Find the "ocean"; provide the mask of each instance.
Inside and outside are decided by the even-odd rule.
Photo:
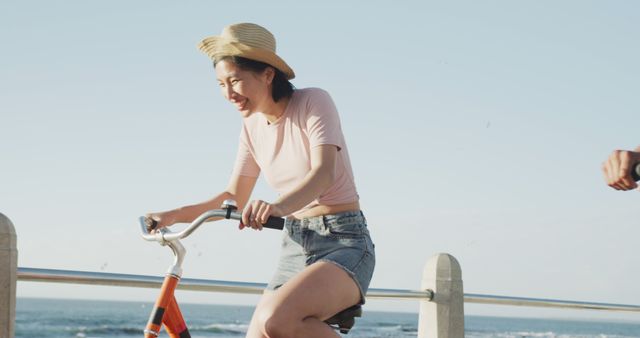
[[[153,303],[82,300],[66,300],[18,298],[16,312],[16,338],[112,338],[141,337]],[[465,316],[465,336],[473,338],[497,337],[502,338],[527,338],[531,337],[556,338],[574,337],[583,338],[613,338],[640,337],[640,324],[619,322],[561,320]],[[218,338],[233,338],[244,337],[253,308],[245,306],[181,304],[181,309],[186,319],[193,338],[213,337]],[[412,313],[365,311],[364,317],[358,319],[352,331],[343,337],[394,338],[416,337],[418,314]]]

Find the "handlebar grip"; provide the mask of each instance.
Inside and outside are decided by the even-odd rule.
[[[268,228],[279,230],[282,230],[284,227],[285,219],[280,217],[278,217],[270,216],[265,224],[263,224],[263,227]]]
[[[144,217],[144,221],[146,225],[148,231],[153,230],[154,230],[157,228],[158,222],[154,219],[148,217]]]
[[[640,181],[640,162],[635,164],[632,171],[631,172],[631,176],[633,179],[633,180],[637,182]]]

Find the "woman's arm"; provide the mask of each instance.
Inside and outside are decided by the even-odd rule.
[[[277,207],[283,214],[277,216],[285,216],[299,210],[314,200],[334,183],[335,177],[335,168],[337,153],[337,147],[333,145],[322,145],[313,148],[311,151],[311,169],[297,187],[287,193],[282,195],[273,205]]]
[[[270,215],[280,217],[289,215],[302,208],[318,197],[322,193],[333,184],[335,177],[335,167],[338,150],[337,146],[333,145],[320,145],[311,149],[311,169],[300,183],[293,189],[289,192],[280,196],[277,201],[272,204],[260,200],[252,201],[243,211],[243,218],[242,223],[255,228],[261,228],[261,224],[265,223]]]
[[[152,213],[146,215],[158,222],[158,228],[172,225],[176,223],[190,223],[200,215],[209,210],[220,208],[224,200],[231,199],[236,201],[240,210],[241,210],[247,202],[256,183],[257,177],[233,175],[227,187],[224,191],[210,199],[200,203],[186,206],[164,212]]]

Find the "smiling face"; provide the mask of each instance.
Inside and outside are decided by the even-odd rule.
[[[271,83],[273,79],[274,72],[270,67],[259,73],[243,69],[231,61],[223,59],[217,63],[215,69],[218,82],[224,97],[232,103],[240,112],[243,117],[247,117],[256,112],[264,112],[268,110],[270,106],[275,104],[271,95]]]

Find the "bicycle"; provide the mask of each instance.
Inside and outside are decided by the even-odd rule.
[[[166,228],[161,228],[150,234],[149,230],[155,230],[157,223],[153,220],[143,216],[139,218],[143,240],[159,242],[162,246],[169,246],[172,250],[175,258],[164,279],[161,290],[144,331],[144,338],[157,338],[163,325],[170,338],[190,338],[191,336],[174,295],[175,290],[182,275],[182,264],[187,251],[179,240],[187,237],[208,219],[216,217],[221,217],[226,219],[241,220],[241,213],[236,212],[237,208],[235,201],[226,199],[220,209],[216,209],[205,212],[196,218],[193,222],[180,232],[173,232]],[[355,317],[360,317],[362,313],[361,305],[356,305],[342,311],[325,321],[328,325],[344,334],[348,333],[355,323]],[[279,230],[284,229],[284,218],[270,217],[262,227]]]

